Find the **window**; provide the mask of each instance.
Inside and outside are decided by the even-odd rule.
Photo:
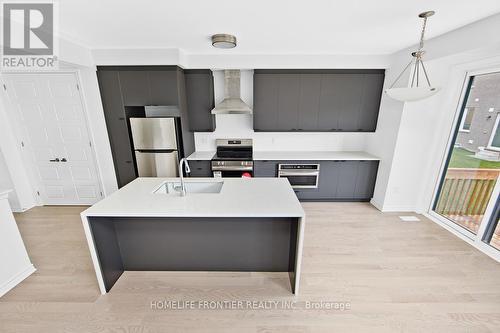
[[[470,129],[472,124],[472,120],[474,115],[475,109],[475,107],[468,107],[464,109],[464,114],[462,117],[462,119],[460,127],[460,131],[465,132],[470,132]]]
[[[490,138],[488,145],[488,148],[495,150],[500,150],[500,128],[499,124],[500,120],[500,114],[497,114],[496,120]]]

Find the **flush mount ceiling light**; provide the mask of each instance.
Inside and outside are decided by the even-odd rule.
[[[228,34],[216,34],[211,37],[212,41],[212,45],[217,48],[227,49],[236,47],[237,43],[236,37],[232,35]]]
[[[390,88],[385,91],[391,98],[405,102],[421,100],[429,97],[435,94],[439,91],[439,88],[432,86],[422,58],[425,53],[423,49],[424,45],[424,37],[427,23],[427,19],[435,14],[434,10],[420,13],[418,17],[423,18],[423,23],[419,47],[417,51],[411,53],[412,57],[411,61],[408,64],[390,87]],[[411,87],[394,88],[395,84],[399,81],[408,70],[410,70],[411,80]],[[423,73],[427,86],[420,85],[420,79]]]

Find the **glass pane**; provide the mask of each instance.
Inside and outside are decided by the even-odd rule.
[[[495,220],[492,221],[493,225],[491,226],[494,227],[494,231],[489,242],[493,247],[500,250],[500,226],[498,213],[496,217],[495,215]]]
[[[490,145],[493,149],[494,148],[500,149],[500,128],[499,123],[500,119],[500,115],[497,115],[496,128],[494,134],[493,132],[493,137]]]
[[[462,126],[462,130],[464,130],[469,131],[472,123],[472,119],[474,115],[474,112],[475,108],[466,108],[465,110],[464,117],[464,121]]]
[[[462,115],[455,132],[452,148],[449,154],[448,163],[435,204],[434,211],[475,234],[478,230],[500,173],[500,150],[492,149],[490,142],[495,142],[498,128],[498,122],[500,110],[500,72],[472,77],[469,83],[467,97],[464,102]]]
[[[286,176],[292,186],[315,186],[316,184],[316,176]]]

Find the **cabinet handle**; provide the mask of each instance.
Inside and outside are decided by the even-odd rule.
[[[57,158],[49,160],[51,162],[60,162],[59,158]]]
[[[133,162],[129,160],[128,160],[124,162],[127,163],[129,164]]]

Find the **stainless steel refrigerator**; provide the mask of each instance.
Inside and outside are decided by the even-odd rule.
[[[139,177],[178,177],[178,148],[176,126],[175,118],[130,118],[131,131],[135,153],[137,169]]]

